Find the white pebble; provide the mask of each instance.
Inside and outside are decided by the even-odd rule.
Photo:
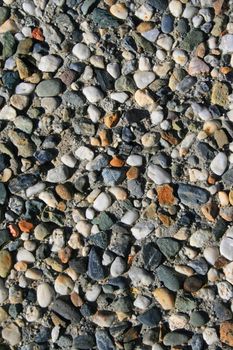
[[[17,94],[26,95],[30,95],[35,89],[36,85],[31,83],[25,83],[23,82],[21,83],[16,86],[15,93]]]
[[[110,269],[110,272],[113,277],[115,277],[119,276],[123,274],[126,268],[126,264],[125,260],[121,257],[116,257],[116,258],[113,262]]]
[[[35,258],[31,252],[30,252],[25,249],[20,249],[18,252],[16,257],[17,261],[23,261],[29,263],[33,263],[35,262]]]
[[[93,204],[93,208],[99,212],[104,211],[110,207],[111,205],[111,199],[110,195],[103,192],[98,195],[98,196],[95,200]]]
[[[131,155],[127,158],[126,162],[128,165],[138,167],[142,166],[143,162],[143,157],[139,155]]]
[[[161,185],[165,183],[170,183],[172,179],[170,174],[165,170],[159,166],[157,165],[152,164],[148,166],[147,174],[150,179],[156,184],[159,185]]]
[[[217,175],[220,176],[224,173],[227,167],[227,157],[225,153],[223,152],[219,152],[211,162],[210,165],[211,170]]]
[[[84,88],[83,89],[83,93],[89,102],[94,103],[96,103],[100,101],[104,96],[102,91],[98,88],[94,86],[89,86]]]
[[[39,70],[43,72],[56,72],[58,68],[62,62],[62,59],[59,57],[52,55],[45,55],[47,56],[42,56],[42,57],[38,65]]]
[[[130,210],[126,212],[121,219],[121,222],[127,225],[131,225],[138,219],[139,215],[137,211],[133,210]]]
[[[139,71],[134,74],[134,79],[136,84],[139,89],[143,89],[147,87],[149,84],[153,82],[155,78],[155,74],[152,72],[145,71],[143,72]]]
[[[15,120],[17,114],[15,109],[13,107],[6,105],[1,109],[0,114],[0,120],[6,120],[11,121]]]
[[[86,160],[89,161],[93,160],[94,156],[94,152],[92,150],[85,146],[80,146],[75,152],[75,156],[80,159],[82,160]]]
[[[118,63],[109,63],[106,68],[107,68],[107,72],[114,78],[117,79],[120,75],[120,68]]]
[[[82,43],[79,43],[75,45],[72,50],[73,55],[77,57],[78,59],[82,60],[86,60],[90,57],[91,53],[89,47],[86,45]]]

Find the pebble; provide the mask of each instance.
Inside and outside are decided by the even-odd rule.
[[[44,80],[40,82],[37,86],[35,91],[38,96],[41,97],[51,97],[59,95],[62,91],[62,85],[61,80],[57,79],[47,79],[49,80]],[[19,93],[19,91],[16,90],[16,93]],[[21,92],[20,92],[20,93],[24,94]]]
[[[88,101],[92,103],[96,103],[103,99],[104,96],[101,90],[94,86],[88,86],[83,89],[83,93],[88,100]]]
[[[221,176],[225,171],[227,167],[228,162],[226,154],[223,152],[219,152],[211,162],[210,167],[213,172],[214,173],[219,176]]]
[[[5,278],[9,273],[12,266],[12,258],[10,253],[6,250],[0,250],[0,277]]]
[[[37,291],[37,301],[39,305],[43,308],[44,308],[48,307],[51,303],[53,299],[54,295],[54,292],[51,286],[47,283],[43,283],[39,285],[38,284]]]
[[[60,165],[55,168],[51,169],[48,171],[46,180],[49,182],[54,183],[61,183],[66,181],[69,177],[69,169],[64,165]]]
[[[40,61],[38,65],[38,69],[43,72],[56,72],[59,67],[60,66],[62,62],[61,58],[53,55],[48,55],[41,57]]]
[[[140,222],[131,228],[131,231],[134,237],[138,240],[144,239],[147,236],[154,230],[154,225],[151,223],[144,222]]]
[[[82,43],[79,43],[75,45],[72,50],[73,55],[77,57],[79,60],[84,61],[88,59],[90,57],[91,53],[91,52],[88,46]]]
[[[96,199],[95,200],[93,204],[93,208],[99,212],[104,211],[110,207],[112,202],[111,199],[110,195],[109,195],[106,193],[100,193]]]
[[[147,71],[141,72],[139,71],[134,74],[134,80],[136,84],[139,89],[143,89],[147,87],[149,84],[153,82],[155,78],[155,74],[152,72],[145,72]]]
[[[19,344],[21,340],[21,334],[19,329],[18,326],[13,323],[9,323],[8,325],[3,328],[2,333],[2,338],[7,341],[10,345],[11,346],[15,346]]]
[[[164,169],[157,165],[152,164],[150,165],[149,166],[147,172],[148,176],[155,184],[160,185],[166,183],[170,183],[171,181],[171,175],[166,171]]]

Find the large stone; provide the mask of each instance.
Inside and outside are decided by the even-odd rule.
[[[57,79],[44,80],[40,82],[37,86],[35,91],[39,97],[51,97],[59,95],[62,91],[62,84],[61,80],[56,78]]]
[[[195,186],[187,184],[179,184],[178,189],[178,196],[183,204],[187,205],[189,207],[193,207],[198,206],[207,202],[210,196],[210,194],[207,190],[200,187]]]

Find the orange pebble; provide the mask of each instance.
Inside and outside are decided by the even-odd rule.
[[[34,227],[32,223],[25,221],[27,220],[22,220],[20,221],[19,221],[18,225],[21,231],[24,232],[29,233],[33,228]]]
[[[124,161],[120,158],[116,156],[114,156],[110,162],[110,165],[114,167],[122,167],[124,165]]]
[[[11,235],[15,238],[17,238],[19,236],[20,232],[18,226],[14,224],[10,224],[9,226],[8,224],[8,228],[9,230]]]
[[[220,71],[222,74],[227,74],[232,71],[232,68],[230,67],[222,67],[221,66]]]
[[[137,179],[139,175],[139,171],[137,167],[129,167],[131,168],[127,171],[126,175],[129,180]]]
[[[27,269],[27,263],[22,261],[17,262],[14,266],[15,270],[18,271],[26,271]]]
[[[32,37],[37,40],[40,41],[44,41],[45,38],[44,37],[41,29],[39,28],[34,28],[32,31]]]

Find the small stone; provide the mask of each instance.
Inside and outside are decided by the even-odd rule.
[[[55,279],[54,286],[55,291],[61,295],[66,295],[70,294],[73,290],[74,286],[74,284],[71,278],[68,276],[61,274]]]
[[[104,211],[110,207],[111,205],[111,198],[108,194],[104,193],[100,193],[98,197],[95,200],[93,204],[94,209],[98,211]]]
[[[35,262],[35,258],[32,253],[28,251],[25,249],[20,249],[17,254],[17,261],[23,261],[29,263],[33,263]]]
[[[38,69],[43,72],[56,72],[59,66],[61,65],[62,61],[60,57],[52,55],[48,55],[41,57],[40,61],[38,65]]]
[[[171,13],[174,17],[180,17],[182,13],[182,3],[178,0],[172,0],[171,2],[170,0],[168,7],[169,5],[169,9]]]
[[[188,316],[184,314],[172,314],[169,318],[169,327],[171,331],[173,331],[177,329],[181,329],[185,328],[189,320]]]
[[[95,247],[93,247],[90,252],[89,254],[88,267],[88,274],[90,277],[91,278],[96,281],[104,279],[105,275],[105,272],[101,262],[100,250]]]
[[[201,30],[195,29],[194,29],[188,33],[184,39],[181,44],[181,48],[190,52],[195,49],[196,46],[202,42],[203,42],[204,38],[204,34]]]
[[[206,327],[203,332],[202,335],[203,333],[203,338],[207,344],[208,345],[212,345],[218,342],[218,340],[219,340],[215,329],[214,328]]]
[[[160,250],[167,258],[168,259],[170,259],[176,256],[176,255],[179,251],[181,247],[179,242],[171,238],[159,238],[156,242]]]
[[[83,88],[83,93],[89,102],[94,103],[96,103],[103,99],[104,96],[101,90],[94,86],[90,86]]]
[[[185,334],[180,331],[174,331],[169,333],[168,333],[164,336],[163,341],[164,345],[167,346],[172,346],[172,347],[185,344],[188,342],[189,337]]]
[[[60,299],[56,299],[56,300],[51,306],[51,310],[72,323],[74,323],[76,324],[80,322],[81,317],[79,311],[75,308],[66,302]]]
[[[187,278],[186,278],[184,282],[184,290],[188,291],[189,292],[195,292],[199,290],[202,286],[203,285],[203,281],[199,278],[196,276],[191,276]]]
[[[138,321],[144,325],[149,326],[147,327],[152,327],[157,326],[161,319],[161,315],[159,309],[155,306],[146,311],[142,314],[140,314],[137,318]]]
[[[116,258],[113,262],[110,269],[110,272],[113,277],[116,277],[122,275],[125,271],[126,267],[126,263],[124,259],[120,257],[116,257]]]
[[[102,329],[97,329],[95,333],[95,335],[97,346],[99,349],[100,350],[105,350],[109,349],[114,350],[114,344],[109,334],[106,330]]]
[[[176,291],[181,288],[179,287],[181,286],[180,275],[173,269],[169,267],[164,265],[160,265],[156,270],[159,280],[164,283],[165,287],[172,291]]]
[[[151,285],[153,283],[153,279],[150,274],[143,269],[133,266],[132,266],[129,271],[128,273],[133,285],[136,287],[141,286],[139,285],[147,286]]]
[[[219,48],[223,51],[224,54],[230,53],[233,53],[233,35],[231,34],[227,34],[223,36],[222,35],[220,46],[219,44]]]
[[[182,312],[187,313],[192,310],[196,307],[196,302],[194,298],[187,296],[183,296],[181,295],[176,297],[175,306],[178,310]]]
[[[51,286],[47,283],[43,283],[39,285],[38,284],[37,291],[37,301],[39,305],[43,308],[44,308],[48,307],[51,303],[53,299],[54,295],[54,291]]]
[[[152,72],[148,72],[144,71],[144,72],[139,71],[134,74],[134,79],[136,84],[139,89],[143,89],[147,87],[149,84],[153,82],[155,78],[155,74]]]
[[[114,16],[120,19],[124,20],[126,19],[128,15],[128,11],[126,6],[122,3],[118,3],[113,5],[110,7],[110,13]]]
[[[106,10],[99,8],[95,8],[93,12],[92,13],[92,18],[95,25],[101,28],[114,28],[119,26],[119,21],[115,18],[110,15],[107,10]]]
[[[220,340],[225,344],[226,344],[231,347],[233,346],[233,323],[231,321],[227,321],[220,324]]]
[[[104,310],[100,310],[99,312],[98,310],[92,318],[92,321],[100,327],[110,327],[114,321],[115,319],[115,313],[114,313],[110,311]]]
[[[3,328],[2,333],[2,338],[8,342],[11,346],[15,346],[20,343],[21,339],[21,334],[19,328],[13,323],[11,323],[9,324]]]
[[[198,230],[192,234],[190,238],[190,245],[199,248],[201,248],[207,244],[212,238],[212,233],[210,231],[206,230]]]
[[[218,293],[221,299],[226,300],[230,300],[233,296],[233,288],[231,284],[227,282],[219,282],[217,285]]]
[[[197,57],[193,57],[195,58],[192,58],[189,64],[188,71],[189,75],[194,76],[198,76],[200,74],[205,74],[209,73],[210,68],[209,67],[206,63],[199,58]]]
[[[144,222],[140,222],[135,225],[135,226],[131,228],[131,231],[134,237],[138,240],[144,239],[147,236],[154,230],[154,225],[151,223]]]
[[[147,172],[148,177],[156,183],[154,184],[161,185],[165,183],[170,183],[171,181],[171,175],[166,171],[164,169],[157,165],[152,164],[150,165],[149,166]]]
[[[230,230],[226,232],[226,236],[223,237],[220,244],[220,251],[221,255],[228,259],[228,260],[232,261],[233,259],[233,254],[232,250],[233,244],[233,237],[231,232]]]
[[[1,250],[0,253],[0,277],[5,278],[9,273],[12,266],[12,258],[10,254],[7,250]]]
[[[228,99],[229,91],[227,85],[223,83],[219,82],[215,82],[212,88],[211,99],[211,103],[214,104],[221,106],[226,108],[228,105]]]
[[[13,121],[15,120],[17,114],[15,109],[13,107],[5,105],[1,110],[0,113],[0,120],[4,120]]]
[[[223,152],[219,152],[211,162],[210,167],[211,169],[216,175],[221,176],[225,171],[227,167],[228,162],[226,154]]]
[[[170,310],[174,308],[175,302],[173,294],[167,289],[165,288],[157,288],[153,293],[153,295],[155,298],[157,300],[164,310]]]
[[[86,60],[90,57],[91,53],[89,47],[82,43],[79,43],[75,45],[72,50],[73,55],[77,57],[78,59],[82,61]]]
[[[3,303],[8,297],[8,290],[5,286],[4,282],[1,278],[0,280],[0,303]]]
[[[141,253],[142,254],[142,258],[144,265],[145,269],[151,271],[156,271],[156,269],[161,263],[162,259],[162,255],[159,250],[155,247],[153,243],[148,243],[143,245]]]
[[[48,171],[46,180],[49,182],[54,183],[60,183],[64,182],[68,179],[70,175],[69,170],[69,168],[64,165],[60,165],[55,168],[51,169]]]

